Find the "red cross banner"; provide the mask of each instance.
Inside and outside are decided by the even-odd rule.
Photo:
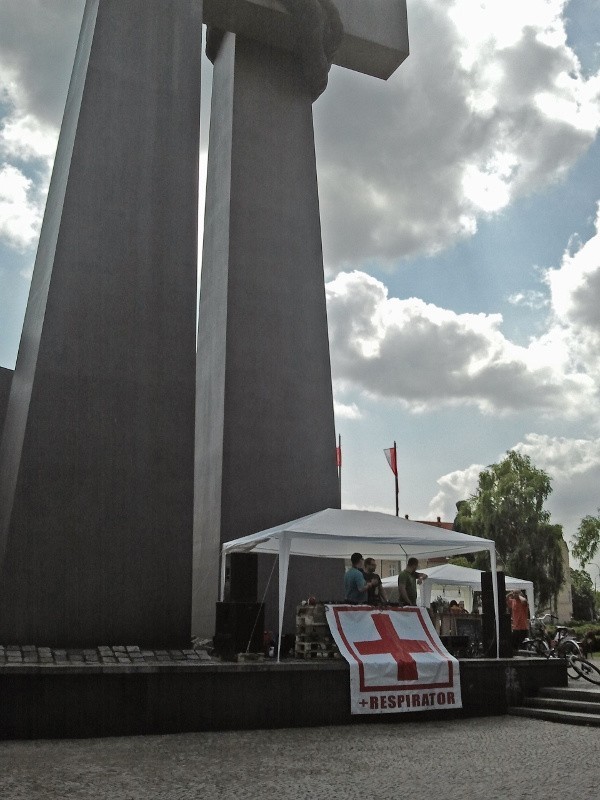
[[[445,649],[425,608],[414,607],[377,609],[371,606],[327,605],[326,616],[333,638],[350,666],[351,714],[399,713],[446,709],[457,709],[462,707],[458,661]]]

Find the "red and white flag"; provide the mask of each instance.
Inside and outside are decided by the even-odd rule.
[[[333,638],[350,666],[351,714],[399,713],[446,709],[457,709],[462,707],[458,661],[445,650],[425,608],[414,607],[377,609],[370,606],[327,605],[326,615]]]
[[[384,449],[384,453],[391,469],[393,473],[396,477],[398,476],[397,461],[397,456],[396,447],[392,447],[394,448]]]
[[[341,469],[342,463],[342,453],[341,446],[336,446],[336,466]]]

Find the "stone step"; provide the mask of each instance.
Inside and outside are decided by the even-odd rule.
[[[508,715],[524,717],[548,721],[575,725],[600,727],[600,715],[552,710],[553,709],[531,708],[520,706],[509,709]]]
[[[540,688],[537,693],[537,697],[542,698],[548,698],[563,699],[577,701],[582,701],[588,703],[600,703],[600,687],[596,690],[592,689],[580,688],[547,687],[545,688]]]
[[[529,708],[544,709],[560,711],[567,711],[579,713],[600,715],[600,703],[577,700],[559,698],[539,697],[525,697],[521,705]]]

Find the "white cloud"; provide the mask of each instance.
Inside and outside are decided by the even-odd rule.
[[[596,514],[600,500],[590,502],[590,498],[598,497],[597,489],[600,484],[600,438],[571,438],[529,433],[520,441],[508,448],[529,456],[536,467],[547,472],[551,478],[553,491],[546,504],[551,513],[553,522],[563,525],[567,541],[572,538],[582,518],[588,514]],[[442,476],[437,481],[440,489],[429,504],[429,513],[441,516],[445,520],[454,519],[456,502],[466,499],[476,491],[480,471],[485,468],[479,464],[474,464]],[[496,463],[504,458],[505,453],[498,453]]]
[[[2,0],[0,7],[0,93],[11,98],[18,110],[18,117],[33,115],[42,125],[57,129],[60,124],[83,12],[86,0]]]
[[[413,410],[419,411],[446,406],[474,406],[484,413],[519,411],[537,409],[549,415],[573,416],[593,411],[594,383],[590,376],[572,369],[569,350],[561,339],[562,351],[557,349],[555,340],[549,335],[524,347],[512,343],[501,332],[502,317],[498,314],[458,314],[415,298],[403,299],[389,297],[385,284],[362,272],[341,273],[327,285],[328,313],[334,378],[361,390],[367,395],[393,399]]]
[[[58,135],[58,129],[41,122],[31,114],[20,116],[14,114],[7,117],[3,122],[0,131],[0,153],[6,158],[28,161],[39,159],[45,160],[49,168],[55,153]]]
[[[39,232],[70,72],[84,3],[80,0],[51,0],[45,3],[38,0],[4,0],[0,9],[0,100],[5,110],[0,122],[0,238],[6,246],[21,250],[34,246]]]
[[[6,116],[0,124],[0,239],[5,245],[22,251],[34,245],[39,235],[58,135],[58,131],[30,114],[21,116],[13,109],[12,113]],[[26,176],[20,168],[20,164],[33,166],[35,179]]]
[[[600,205],[595,222],[596,233],[574,253],[567,251],[559,268],[550,270],[545,274],[550,288],[552,305],[558,322],[568,326],[584,336],[600,336]]]
[[[456,515],[456,502],[467,499],[476,491],[479,474],[485,467],[479,464],[473,464],[462,470],[457,470],[442,476],[437,480],[440,490],[430,502],[428,511],[429,515],[438,516],[445,521],[453,520]]]
[[[346,404],[334,399],[334,412],[336,420],[344,419],[347,420],[354,420],[359,419],[363,416],[361,411],[355,403]]]
[[[405,256],[436,252],[476,231],[479,217],[502,209],[515,198],[561,178],[593,140],[600,124],[600,76],[584,76],[565,36],[565,0],[534,0],[512,4],[508,14],[505,0],[446,0],[422,0],[409,6],[411,55],[387,83],[334,68],[328,90],[315,107],[325,258],[329,271],[375,259],[392,263]],[[10,164],[17,158],[50,158],[64,103],[84,0],[4,0],[0,8],[0,95],[12,108],[4,129],[4,150],[11,153]],[[41,175],[39,187],[42,195],[46,179]]]
[[[16,168],[5,164],[0,170],[0,239],[4,239],[17,249],[25,249],[33,244],[37,237],[41,223],[41,211],[39,203],[33,198],[32,181]]]
[[[569,479],[594,471],[600,471],[600,439],[575,439],[530,433],[524,437],[524,441],[517,444],[512,448],[523,454],[528,455],[537,466],[545,470],[553,477],[560,480]]]
[[[515,293],[506,298],[511,305],[520,306],[536,310],[549,306],[549,299],[544,292],[533,290]]]
[[[374,259],[391,263],[415,254],[434,253],[475,232],[478,218],[505,208],[512,201],[560,179],[593,141],[600,126],[600,75],[583,76],[576,54],[566,45],[564,0],[532,0],[507,6],[506,0],[452,0],[441,5],[437,0],[422,0],[409,6],[411,55],[387,83],[334,69],[329,88],[315,107],[325,258],[330,273]]]

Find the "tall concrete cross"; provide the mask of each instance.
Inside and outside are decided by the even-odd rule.
[[[189,640],[194,557],[195,621],[215,600],[220,540],[339,501],[333,461],[333,424],[310,99],[293,53],[297,43],[289,15],[273,0],[205,0],[205,21],[249,37],[225,40],[216,64],[198,375],[197,489],[194,509],[194,347],[202,0],[87,0],[52,177],[0,447],[0,641],[55,646],[95,646],[102,642],[174,647]],[[340,63],[385,77],[406,52],[405,0],[338,0],[346,34],[337,56]]]
[[[213,635],[220,543],[341,503],[335,461],[335,439],[311,97],[298,54],[298,38],[288,0],[204,0],[204,20],[227,33],[214,60],[214,68],[198,342],[197,373],[193,633]],[[409,53],[405,0],[334,0],[345,32],[333,62],[380,78],[388,78]],[[309,594],[341,600],[343,567],[340,563],[319,564],[310,559],[291,559],[286,624],[291,625],[294,603]],[[256,564],[247,557],[232,570],[231,593],[236,600],[256,598]],[[277,582],[274,577],[267,592],[271,613],[266,626],[273,626],[277,603]],[[259,595],[268,583],[271,564],[258,564]]]

